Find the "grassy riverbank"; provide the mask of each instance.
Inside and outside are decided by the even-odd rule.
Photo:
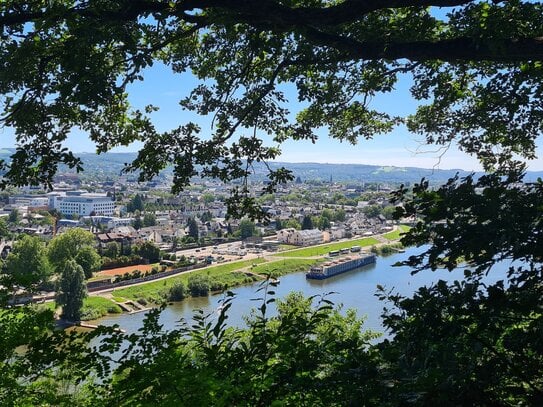
[[[263,263],[265,259],[254,259],[229,263],[214,266],[169,278],[135,286],[114,290],[113,295],[117,298],[121,298],[158,304],[168,300],[170,288],[180,282],[187,286],[189,277],[196,274],[207,276],[214,285],[232,287],[253,282],[258,278],[256,276],[243,273],[244,272],[234,273],[233,271],[246,269],[249,271],[252,265]]]
[[[104,297],[90,296],[85,298],[83,302],[82,315],[81,319],[85,321],[99,318],[111,314],[115,314],[122,313],[122,309],[113,301]],[[38,307],[48,309],[55,312],[60,312],[60,308],[58,308],[54,300],[43,304],[38,304]]]
[[[408,232],[411,228],[410,226],[404,225],[399,225],[396,230],[393,231],[382,235],[385,239],[393,241],[395,240],[399,240],[402,236],[402,234]]]
[[[366,247],[378,244],[379,242],[376,238],[370,237],[358,239],[341,242],[332,243],[325,245],[307,247],[286,252],[282,252],[275,255],[275,256],[286,257],[311,257],[324,255],[331,251],[339,250],[345,248],[350,248],[353,246],[357,246]]]
[[[82,310],[82,320],[91,320],[99,318],[105,316],[109,314],[115,314],[122,313],[122,309],[114,302],[106,298],[95,296],[91,296],[84,299],[84,302]]]
[[[306,271],[312,266],[322,261],[317,259],[282,259],[284,260],[279,260],[265,263],[252,268],[251,271],[258,274],[271,276],[272,278],[276,278],[286,274],[302,271]]]
[[[136,301],[142,304],[159,304],[170,300],[170,292],[171,288],[181,283],[187,289],[190,276],[204,276],[211,287],[221,287],[230,288],[254,282],[268,275],[274,279],[286,274],[307,270],[312,266],[325,260],[321,256],[328,254],[328,252],[354,246],[368,247],[372,246],[377,247],[381,246],[380,241],[372,236],[353,240],[297,249],[278,253],[272,257],[283,257],[282,259],[268,260],[262,258],[226,263],[180,274],[172,277],[124,288],[117,289],[112,292],[112,298],[119,303],[128,300]],[[108,313],[116,313],[121,311],[114,301],[100,297],[91,297],[86,300],[84,309],[85,319],[97,318]],[[392,242],[400,238],[400,233],[410,230],[408,226],[402,225],[396,230],[382,236]],[[95,298],[94,302],[87,300]],[[391,244],[390,249],[396,245]]]

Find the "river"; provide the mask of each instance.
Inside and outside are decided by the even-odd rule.
[[[393,267],[394,264],[405,259],[410,255],[420,253],[422,248],[408,248],[405,253],[399,253],[385,257],[378,257],[376,263],[335,276],[325,280],[307,280],[303,272],[293,273],[281,277],[279,286],[275,289],[276,297],[280,298],[293,291],[299,291],[308,296],[334,292],[327,297],[336,304],[342,304],[345,309],[354,308],[360,316],[366,316],[365,328],[385,334],[380,318],[385,304],[376,298],[377,285],[381,285],[388,289],[393,289],[401,294],[410,295],[419,287],[432,284],[440,279],[450,281],[463,278],[463,269],[458,269],[453,272],[443,270],[431,271],[423,271],[411,276],[411,269],[407,267]],[[190,320],[195,310],[200,309],[207,313],[215,312],[223,295],[210,295],[209,297],[189,298],[166,307],[161,316],[161,322],[166,329],[174,328],[181,319]],[[258,283],[232,289],[236,296],[228,313],[230,326],[244,326],[243,316],[248,315],[251,309],[261,304],[253,300],[262,294],[257,293]],[[106,317],[94,322],[109,326],[116,324],[128,332],[136,332],[142,325],[144,313],[123,314]],[[489,283],[505,278],[508,264],[500,264],[484,279]],[[270,315],[275,311],[272,307]]]

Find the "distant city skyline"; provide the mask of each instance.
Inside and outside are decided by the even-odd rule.
[[[438,150],[436,146],[426,145],[420,137],[409,133],[405,126],[399,126],[391,134],[377,135],[371,140],[359,140],[358,145],[352,145],[329,138],[323,129],[319,133],[320,137],[314,145],[308,141],[286,141],[281,147],[282,154],[276,161],[300,163],[307,162],[342,164],[357,164],[448,169],[462,169],[468,171],[481,171],[481,166],[476,159],[460,151],[456,146],[452,145],[445,151]],[[142,109],[149,104],[157,106],[160,110],[152,114],[153,120],[159,131],[166,131],[189,121],[193,121],[201,126],[203,138],[212,129],[209,117],[199,116],[191,112],[182,111],[178,101],[199,83],[191,74],[173,74],[169,68],[161,64],[156,64],[144,72],[145,81],[131,85],[128,91],[130,101],[134,108]],[[388,95],[376,95],[372,101],[372,107],[396,115],[405,115],[415,111],[416,103],[409,95],[410,80],[400,79],[394,92]],[[78,131],[73,131],[64,145],[75,153],[88,152],[95,152],[95,146],[86,135]],[[15,138],[13,129],[0,129],[0,145],[4,147],[15,147]],[[143,143],[136,142],[129,146],[113,148],[110,152],[137,152]],[[543,170],[543,157],[528,162],[529,170],[536,171]],[[290,100],[296,100],[292,90],[285,86],[285,93]],[[293,116],[302,107],[294,102],[290,107]],[[538,153],[541,153],[541,141],[538,139]]]

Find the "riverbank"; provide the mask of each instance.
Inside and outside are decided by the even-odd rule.
[[[376,296],[379,286],[405,296],[410,296],[420,287],[433,285],[439,280],[451,281],[464,278],[464,270],[459,268],[453,272],[441,269],[434,271],[423,272],[412,275],[412,268],[407,266],[397,266],[397,264],[406,260],[413,255],[418,255],[429,248],[425,247],[406,247],[404,253],[396,252],[386,256],[379,256],[375,263],[323,280],[310,280],[305,277],[305,269],[280,276],[280,284],[270,289],[276,294],[270,294],[273,298],[280,299],[292,292],[300,292],[306,297],[314,297],[317,302],[323,295],[338,306],[342,305],[342,313],[352,308],[360,316],[365,318],[364,329],[383,333],[383,339],[389,334],[383,329],[381,315],[386,304]],[[181,301],[172,302],[161,312],[160,321],[165,330],[178,328],[180,321],[191,324],[195,315],[210,315],[210,318],[215,318],[225,294],[216,293],[203,297],[188,297]],[[263,303],[257,299],[263,296],[259,289],[262,283],[256,282],[231,289],[236,294],[228,313],[227,326],[241,328],[246,327],[246,317]],[[91,322],[99,325],[112,326],[116,325],[124,329],[129,333],[135,333],[142,327],[145,320],[145,313],[124,313],[110,316]],[[508,270],[507,264],[488,277],[489,282],[504,278]],[[276,315],[274,304],[270,303],[266,313],[270,317]]]
[[[92,301],[87,301],[89,309],[85,313],[84,320],[95,319],[89,317],[98,315],[105,316],[109,307],[114,313],[123,312],[136,312],[142,307],[155,306],[167,302],[171,302],[174,297],[172,290],[181,288],[186,291],[186,296],[191,296],[188,289],[191,277],[200,276],[205,279],[211,292],[219,291],[253,283],[268,277],[277,278],[286,274],[308,270],[312,266],[325,260],[325,256],[330,251],[354,246],[383,248],[391,243],[396,246],[401,233],[407,231],[408,227],[401,225],[394,231],[386,234],[337,242],[281,252],[269,256],[206,267],[159,280],[104,292],[93,294],[92,298],[101,298],[94,311]]]

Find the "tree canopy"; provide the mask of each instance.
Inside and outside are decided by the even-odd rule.
[[[313,311],[304,299],[295,299],[291,307],[279,307],[279,318],[266,318],[266,306],[274,299],[263,295],[260,311],[244,331],[225,329],[226,304],[215,325],[198,314],[195,325],[170,333],[161,332],[157,314],[149,315],[140,334],[104,343],[113,354],[127,344],[114,378],[103,365],[81,365],[81,375],[95,369],[105,380],[94,387],[96,399],[113,397],[107,405],[159,397],[163,404],[188,400],[227,404],[246,399],[248,404],[313,404],[317,401],[373,405],[543,405],[543,310],[541,210],[543,182],[525,183],[523,158],[533,158],[543,123],[543,6],[540,2],[452,0],[239,1],[75,0],[33,1],[6,0],[0,4],[0,90],[4,125],[14,127],[19,143],[2,183],[50,183],[59,162],[79,169],[81,162],[61,145],[74,127],[86,132],[101,152],[139,140],[145,143],[137,159],[126,170],[140,170],[140,180],[150,179],[169,163],[174,166],[174,192],[188,185],[195,174],[227,181],[248,176],[252,163],[277,158],[281,144],[290,139],[316,141],[323,126],[336,139],[349,142],[392,131],[401,123],[441,149],[453,143],[480,160],[488,174],[453,179],[436,190],[425,181],[395,192],[396,217],[413,217],[415,224],[402,241],[409,245],[431,244],[407,261],[414,271],[464,268],[463,280],[420,288],[410,299],[381,288],[380,295],[387,302],[383,322],[393,336],[374,346],[360,331],[359,321],[333,313],[326,301]],[[152,119],[153,105],[138,111],[128,106],[128,85],[144,79],[144,68],[162,62],[176,73],[191,72],[201,82],[180,101],[182,108],[214,119],[212,128],[204,132],[196,123],[181,123],[174,129],[159,132]],[[11,388],[39,392],[40,388],[20,385],[30,377],[28,368],[52,352],[71,358],[79,352],[58,352],[56,346],[29,346],[29,357],[21,366],[14,350],[25,341],[9,337],[10,329],[1,329],[2,368],[6,367],[10,386],[1,386],[0,396],[19,397]],[[411,96],[418,101],[411,115],[399,117],[371,105],[375,95],[393,92],[401,77],[411,77]],[[231,215],[261,216],[246,183],[240,182],[228,201]],[[484,284],[482,278],[497,262],[512,261],[507,280]],[[266,193],[292,176],[286,169],[270,170]],[[12,310],[1,310],[0,324],[22,330]],[[292,116],[284,87],[293,88],[302,109]],[[69,259],[65,269],[82,281],[82,269]]]
[[[10,286],[23,287],[31,290],[36,290],[39,285],[47,281],[54,272],[47,258],[44,244],[39,237],[34,237],[26,235],[15,243],[13,249],[6,258],[5,263],[6,278],[1,280],[4,286]]]
[[[148,179],[170,163],[174,166],[174,191],[189,185],[191,176],[215,177],[227,181],[248,175],[254,161],[265,161],[278,157],[280,145],[288,139],[318,139],[316,128],[326,127],[332,137],[353,143],[359,138],[389,132],[404,122],[412,132],[423,135],[429,143],[444,147],[455,141],[461,149],[477,156],[488,170],[511,166],[517,154],[531,159],[535,153],[535,140],[543,125],[540,103],[542,90],[543,16],[541,3],[524,1],[427,0],[373,1],[369,0],[319,1],[204,1],[116,0],[81,2],[69,0],[27,2],[7,0],[0,7],[2,71],[0,85],[3,124],[14,127],[20,147],[6,166],[6,184],[50,183],[59,162],[80,169],[81,161],[61,145],[73,128],[81,129],[96,143],[99,152],[140,140],[145,144],[138,157],[127,169],[140,171],[140,180]],[[153,105],[141,110],[132,109],[128,104],[127,85],[144,79],[143,70],[160,61],[177,73],[192,72],[201,82],[180,101],[182,108],[213,118],[212,128],[204,131],[195,123],[179,123],[179,127],[161,133],[152,121]],[[374,109],[371,102],[375,95],[392,92],[402,74],[412,77],[411,95],[421,104],[407,118]],[[231,214],[249,213],[259,215],[244,183],[235,189],[229,202]],[[283,86],[291,83],[303,108],[293,118]],[[270,183],[265,190],[271,193],[277,184],[293,177],[286,169],[269,170]]]
[[[94,235],[90,232],[80,228],[73,228],[60,235],[52,239],[48,246],[47,255],[51,264],[53,265],[58,273],[62,271],[66,262],[71,260],[75,260],[77,264],[81,266],[84,271],[84,275],[90,278],[94,272],[99,269],[101,262],[100,257],[97,253],[94,247],[95,243]]]
[[[85,277],[83,268],[73,259],[68,259],[63,265],[62,271],[59,279],[58,290],[56,296],[56,303],[62,306],[63,309],[62,314],[65,319],[72,321],[79,321],[81,318],[81,310],[83,306],[83,301],[87,294],[85,282]]]
[[[241,239],[245,239],[256,235],[257,233],[255,223],[248,219],[242,219],[240,222],[239,227],[239,231]]]

